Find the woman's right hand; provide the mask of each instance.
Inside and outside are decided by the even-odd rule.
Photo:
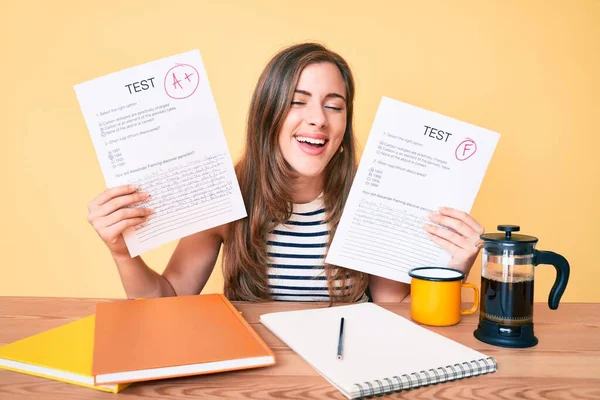
[[[109,249],[114,258],[126,258],[130,257],[127,247],[122,234],[126,229],[144,223],[153,212],[149,208],[129,207],[128,206],[144,201],[149,197],[147,193],[139,192],[135,185],[123,185],[107,189],[88,204],[88,222],[90,223]]]

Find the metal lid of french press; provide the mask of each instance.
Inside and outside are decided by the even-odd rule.
[[[521,230],[519,225],[498,225],[497,228],[501,232],[481,234],[480,238],[484,241],[483,246],[489,252],[496,253],[508,248],[515,251],[518,254],[523,254],[533,252],[533,248],[538,241],[538,238],[532,236],[520,234],[512,234]]]

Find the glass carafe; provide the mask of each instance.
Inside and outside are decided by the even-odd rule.
[[[506,250],[504,255],[485,254],[482,267],[481,285],[482,297],[485,301],[481,306],[480,314],[482,318],[511,327],[533,322],[534,275],[533,254],[521,255],[515,255],[513,250]]]
[[[507,347],[528,347],[536,345],[538,340],[533,333],[534,271],[535,266],[541,264],[551,264],[556,268],[557,278],[550,292],[548,303],[551,309],[556,309],[568,282],[570,268],[566,259],[560,255],[552,252],[535,250],[535,246],[538,241],[536,237],[512,233],[519,231],[521,227],[514,225],[499,225],[498,230],[504,233],[481,234],[483,245],[481,281],[480,318],[478,327],[474,334],[478,339],[491,344]]]

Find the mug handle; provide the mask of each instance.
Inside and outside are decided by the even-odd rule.
[[[472,308],[467,310],[461,310],[461,314],[464,315],[472,314],[476,312],[478,308],[479,304],[479,292],[478,288],[474,285],[470,283],[461,283],[462,287],[470,288],[474,290],[474,302]]]

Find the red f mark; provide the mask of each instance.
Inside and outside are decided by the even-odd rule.
[[[472,139],[468,138],[461,142],[458,146],[455,151],[455,155],[458,160],[461,161],[467,160],[469,158],[477,151],[477,145]]]

